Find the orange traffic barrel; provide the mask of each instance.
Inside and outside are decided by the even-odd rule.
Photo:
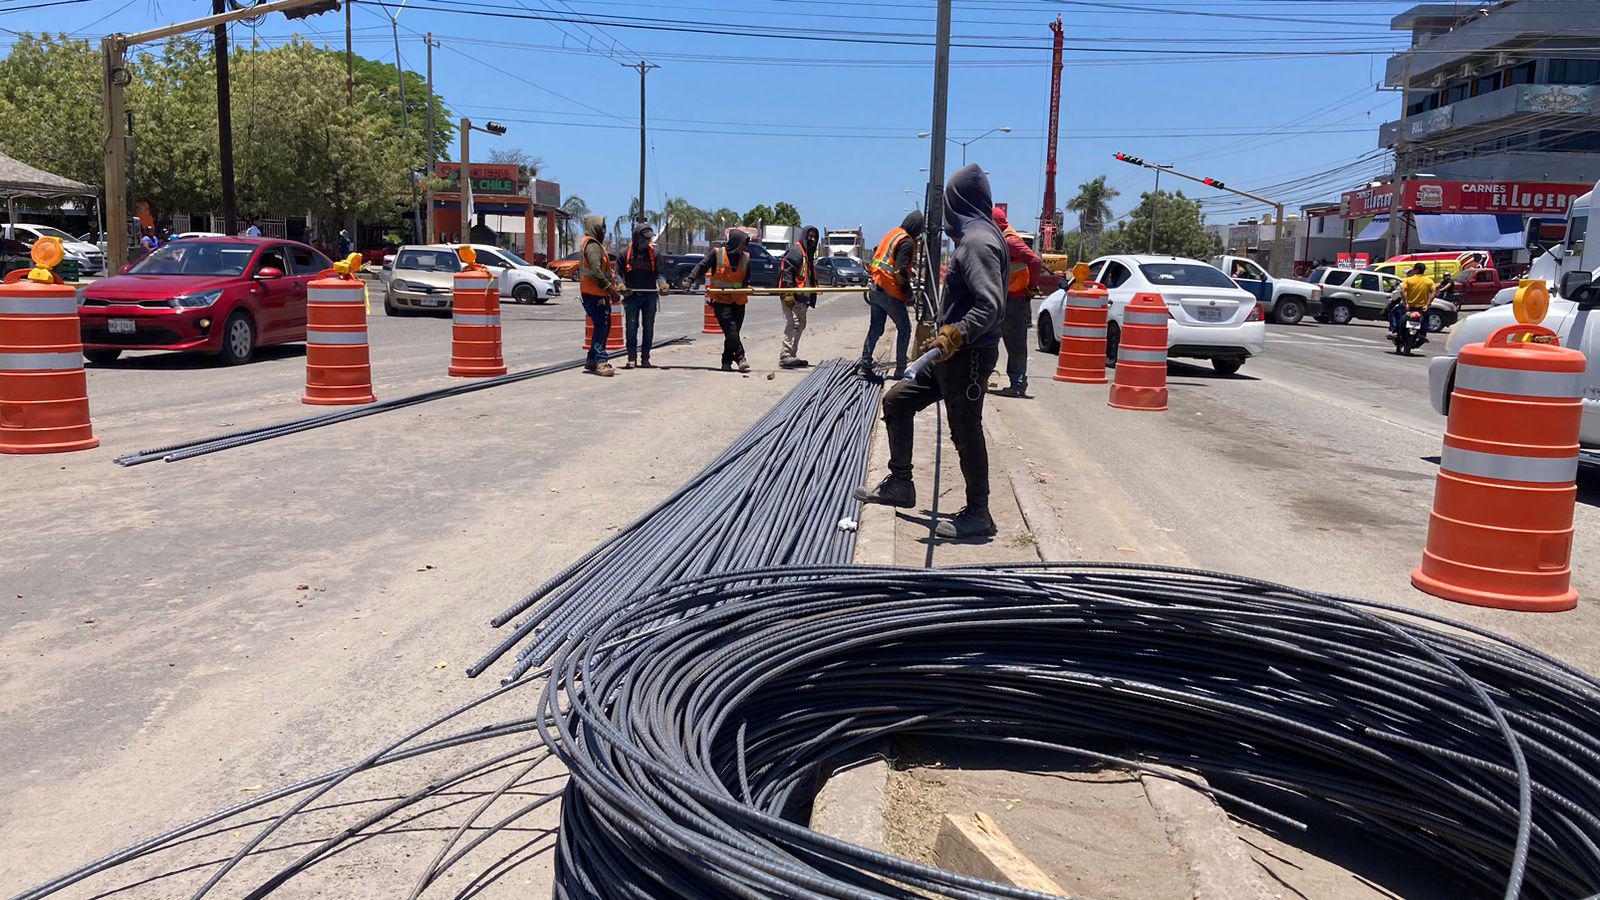
[[[317,405],[341,405],[374,402],[369,351],[364,283],[352,275],[329,270],[308,285],[307,322],[307,381],[302,403]]]
[[[702,334],[722,334],[723,331],[716,317],[712,303],[708,300],[704,305],[704,320]]]
[[[1087,282],[1067,290],[1064,300],[1063,321],[1057,369],[1053,380],[1097,384],[1105,384],[1106,339],[1109,300],[1107,290],[1099,283]]]
[[[1570,564],[1586,357],[1579,351],[1559,346],[1552,331],[1539,325],[1517,324],[1499,328],[1482,344],[1465,345],[1459,354],[1426,545],[1421,565],[1412,572],[1412,584],[1424,592],[1453,601],[1511,610],[1560,611],[1576,606]]]
[[[33,280],[28,269],[8,273],[0,287],[0,453],[27,454],[75,451],[97,447],[101,441],[92,434],[75,289],[61,284],[47,268],[32,269],[50,281]]]
[[[465,377],[482,377],[503,375],[508,371],[502,357],[501,322],[498,286],[491,274],[480,266],[456,273],[453,284],[452,354],[448,375]]]
[[[1118,347],[1116,368],[1108,402],[1110,406],[1121,409],[1145,411],[1165,411],[1168,407],[1168,391],[1166,386],[1168,310],[1160,295],[1152,293],[1139,293],[1134,296],[1124,311]]]
[[[623,320],[619,304],[611,304],[610,327],[604,349],[609,352],[624,349],[625,343],[623,332]],[[585,329],[583,349],[588,350],[592,345],[594,333],[594,324],[591,318],[585,313]]]

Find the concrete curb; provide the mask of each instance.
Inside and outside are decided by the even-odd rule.
[[[1139,776],[1147,798],[1166,831],[1170,844],[1183,855],[1193,897],[1197,900],[1272,900],[1279,896],[1269,885],[1260,867],[1254,860],[1226,814],[1211,797],[1186,785],[1148,773]],[[1188,777],[1199,779],[1198,775],[1185,772]]]
[[[821,773],[822,785],[814,798],[809,826],[813,830],[874,851],[887,852],[887,828],[884,815],[891,769],[886,758],[888,750],[887,742],[879,741],[867,747],[873,758],[836,771]]]
[[[854,562],[859,565],[892,565],[895,561],[895,538],[897,515],[893,508],[876,504],[863,504],[859,516]],[[872,483],[885,472],[888,453],[887,435],[879,419],[875,417],[873,423],[873,434],[862,483]]]
[[[1037,479],[1022,452],[1012,429],[1004,420],[1003,414],[985,415],[985,425],[990,443],[1000,454],[991,453],[991,459],[999,456],[1004,462],[1005,472],[1025,524],[1035,539],[1035,549],[1042,561],[1072,561],[1080,558],[1062,530],[1053,509],[1039,487]]]

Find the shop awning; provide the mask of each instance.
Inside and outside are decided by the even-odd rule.
[[[1523,247],[1523,216],[1516,215],[1443,213],[1439,214],[1415,214],[1414,219],[1419,243],[1426,246],[1471,249],[1493,249],[1514,250]]]
[[[1388,216],[1381,216],[1373,219],[1353,240],[1357,242],[1365,241],[1380,240],[1386,237],[1389,221]]]

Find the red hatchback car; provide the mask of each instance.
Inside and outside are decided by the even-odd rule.
[[[96,364],[114,361],[124,350],[196,351],[212,354],[225,364],[245,363],[260,345],[306,341],[307,284],[332,264],[326,256],[307,245],[277,239],[245,237],[202,237],[173,240],[117,275],[85,287],[78,302],[84,355]]]

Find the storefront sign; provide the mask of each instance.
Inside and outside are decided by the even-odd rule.
[[[534,200],[536,205],[553,208],[558,208],[561,204],[561,188],[559,183],[543,180],[534,180]]]
[[[1592,85],[1523,85],[1519,89],[1515,107],[1516,112],[1588,115],[1600,108],[1600,87]]]
[[[1259,244],[1259,226],[1252,224],[1230,226],[1228,230],[1227,246],[1232,249],[1256,248]]]
[[[519,174],[517,165],[511,164],[479,163],[473,162],[471,166],[472,189],[474,193],[502,195],[518,195]],[[460,163],[448,162],[440,162],[436,164],[437,175],[454,185],[458,186]]]
[[[1367,267],[1370,263],[1370,256],[1366,252],[1353,254],[1345,252],[1341,252],[1336,255],[1336,262],[1338,267],[1359,269]]]
[[[1346,219],[1363,218],[1388,213],[1393,204],[1393,188],[1389,184],[1376,187],[1370,187],[1355,191],[1345,192],[1341,197],[1341,216]]]
[[[1487,213],[1541,215],[1547,214],[1564,216],[1573,199],[1591,189],[1593,185],[1479,181],[1457,182],[1429,180],[1407,181],[1403,209],[1420,212],[1451,213]]]
[[[1452,126],[1454,105],[1448,105],[1407,117],[1405,124],[1407,139],[1416,139],[1447,130]]]

